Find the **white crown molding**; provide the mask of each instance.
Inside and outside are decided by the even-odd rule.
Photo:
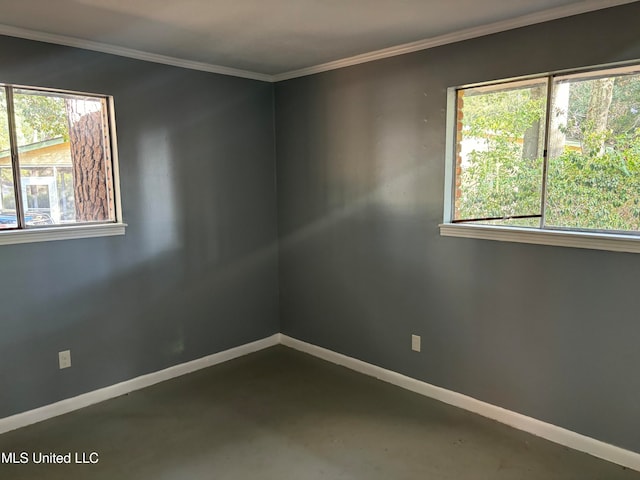
[[[640,472],[640,453],[633,452],[534,418],[496,406],[456,392],[421,381],[309,343],[281,334],[280,340],[283,345],[303,352],[344,367],[419,394],[471,412],[556,443]]]
[[[0,35],[4,35],[14,37],[61,45],[89,50],[130,58],[189,69],[268,82],[272,82],[274,78],[270,75],[222,66],[157,54],[129,48],[67,36],[48,33],[0,24]]]
[[[0,24],[0,35],[15,37],[84,49],[146,61],[213,73],[269,82],[276,82],[314,74],[427,49],[526,26],[634,2],[639,0],[584,0],[578,3],[546,10],[506,20],[480,26],[370,52],[288,72],[272,75],[157,54],[129,48],[67,36],[54,34]]]
[[[24,412],[8,417],[0,418],[0,434],[30,425],[126,394],[168,380],[242,356],[279,344],[281,339],[281,334],[275,334],[269,337],[223,351],[198,359],[134,378],[129,380],[70,398],[32,410]]]
[[[274,75],[272,81],[277,82],[337,69],[414,52],[513,29],[607,8],[635,2],[638,0],[584,0],[584,1],[565,6],[550,9],[506,20],[461,30],[455,32],[395,46],[350,57],[292,71]]]

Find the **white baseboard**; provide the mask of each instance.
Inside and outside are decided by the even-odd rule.
[[[480,415],[553,442],[623,466],[640,472],[640,454],[586,436],[485,402],[406,376],[324,348],[301,341],[285,335],[281,335],[281,343],[286,346],[309,354],[414,392]]]
[[[640,453],[633,452],[539,420],[409,377],[321,347],[304,342],[282,334],[275,334],[269,337],[159,371],[148,374],[29,411],[0,419],[0,434],[67,413],[208,367],[279,344],[301,351],[400,387],[480,415],[559,444],[640,472]]]
[[[191,361],[138,377],[48,405],[35,409],[0,419],[0,434],[42,421],[60,415],[67,413],[116,397],[177,377],[233,359],[244,355],[276,345],[280,343],[281,335],[275,334],[269,337]]]

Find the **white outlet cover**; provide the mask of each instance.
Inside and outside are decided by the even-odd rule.
[[[418,352],[422,351],[421,350],[421,337],[417,335],[413,335],[411,336],[412,344],[412,350]]]
[[[71,367],[71,355],[70,350],[65,350],[67,351],[62,351],[58,353],[59,359],[59,369],[63,369]]]

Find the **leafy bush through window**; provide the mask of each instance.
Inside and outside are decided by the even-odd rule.
[[[456,161],[453,222],[559,229],[609,231],[635,233],[640,232],[640,66],[633,66],[507,82],[457,90]]]

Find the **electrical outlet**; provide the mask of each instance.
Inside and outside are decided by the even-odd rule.
[[[58,353],[59,359],[59,369],[63,369],[71,367],[71,355],[70,350],[65,350],[67,351],[62,351]]]
[[[421,337],[417,335],[412,335],[411,338],[411,347],[413,351],[420,352],[421,350]]]

